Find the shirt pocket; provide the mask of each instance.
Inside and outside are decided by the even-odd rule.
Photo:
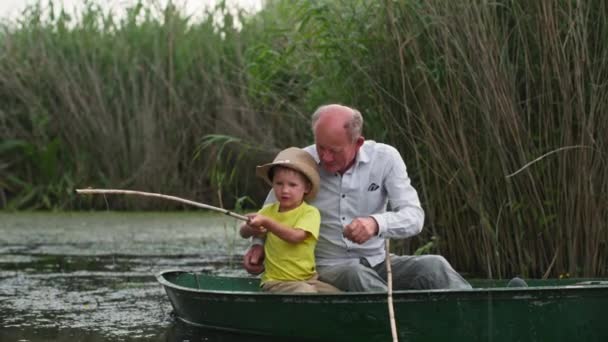
[[[370,179],[366,184],[362,184],[361,195],[362,201],[360,201],[360,211],[363,216],[367,216],[381,212],[383,212],[386,206],[386,195],[384,189],[380,180],[374,179]]]

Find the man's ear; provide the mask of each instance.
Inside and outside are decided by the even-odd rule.
[[[365,138],[363,136],[359,136],[356,141],[355,143],[356,145],[357,150],[364,144]]]

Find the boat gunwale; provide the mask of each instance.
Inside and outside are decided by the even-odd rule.
[[[599,284],[581,284],[577,283],[569,285],[549,286],[513,287],[477,287],[470,289],[437,289],[415,290],[397,290],[393,291],[393,296],[404,297],[408,295],[448,295],[465,294],[469,295],[482,294],[490,294],[494,293],[498,294],[518,292],[522,294],[532,294],[540,292],[555,291],[574,291],[583,289],[588,290],[608,290],[608,283],[603,282]],[[308,298],[313,297],[317,298],[322,297],[359,297],[364,296],[373,297],[380,296],[386,298],[387,292],[376,291],[362,292],[315,293],[278,293],[231,290],[218,290],[204,289],[182,286],[169,281],[163,275],[171,273],[196,274],[193,272],[177,269],[170,269],[156,273],[156,279],[162,285],[174,289],[192,293],[207,294],[243,296],[284,297],[303,297]],[[224,277],[232,279],[249,279],[244,277]]]

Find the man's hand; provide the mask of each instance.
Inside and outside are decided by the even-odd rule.
[[[243,263],[244,268],[251,274],[256,275],[261,273],[264,271],[264,267],[263,262],[265,257],[264,252],[264,247],[261,245],[252,245],[250,249],[246,253],[244,256]]]
[[[376,221],[371,217],[361,217],[359,218],[355,218],[350,224],[346,225],[343,231],[343,235],[348,239],[356,243],[360,244],[364,243],[374,236],[378,234],[379,227]]]

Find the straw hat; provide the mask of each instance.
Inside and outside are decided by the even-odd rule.
[[[273,185],[269,175],[273,166],[280,166],[290,168],[299,171],[307,177],[311,184],[311,190],[303,198],[308,201],[314,199],[319,189],[320,178],[317,169],[317,164],[311,155],[302,149],[295,147],[290,147],[278,153],[273,162],[256,167],[256,175],[265,180],[267,184]]]

